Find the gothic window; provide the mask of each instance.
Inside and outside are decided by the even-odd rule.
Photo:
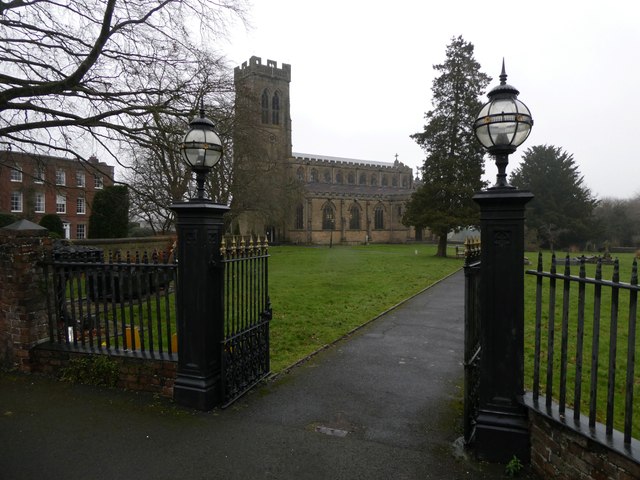
[[[263,125],[269,123],[269,95],[267,90],[265,89],[262,94],[261,101],[262,113],[261,117]]]
[[[304,168],[303,167],[299,167],[297,170],[297,176],[298,180],[303,181],[305,180],[304,172]]]
[[[272,99],[272,122],[275,126],[280,124],[280,102],[279,95],[276,91]]]
[[[402,181],[402,186],[405,188],[409,187],[408,186],[408,178],[405,176],[403,176]]]
[[[349,172],[348,177],[348,183],[351,184],[355,184],[355,176],[354,172]]]
[[[397,187],[398,185],[398,181],[396,176],[393,176],[392,179],[392,185],[393,187]]]
[[[336,183],[341,184],[343,184],[343,176],[342,172],[337,172],[336,177]]]
[[[381,206],[377,206],[374,211],[374,229],[379,230],[385,229],[384,228],[384,214],[383,207]]]
[[[302,204],[299,204],[296,208],[295,223],[294,228],[300,230],[304,229],[304,208]]]
[[[326,170],[325,170],[323,175],[324,177],[324,182],[327,183],[331,183],[331,175],[330,171]]]
[[[323,208],[322,223],[322,230],[333,230],[335,226],[335,213],[333,208],[331,205],[327,205]]]
[[[319,179],[318,178],[318,173],[316,169],[312,169],[311,172],[310,179],[311,183],[318,183]]]
[[[377,184],[377,177],[374,173],[371,177],[370,182],[371,186],[376,186]]]
[[[388,184],[388,180],[387,175],[383,175],[382,178],[382,183],[381,181],[382,186],[387,186]]]
[[[366,175],[363,173],[361,173],[359,179],[359,184],[362,185],[366,185]]]
[[[352,230],[360,230],[361,228],[360,215],[360,209],[358,205],[354,204],[350,209],[350,215],[349,228]]]

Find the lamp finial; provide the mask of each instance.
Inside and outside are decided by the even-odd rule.
[[[507,75],[505,69],[505,63],[504,58],[503,56],[502,66],[502,70],[499,78],[500,78],[501,85],[505,85],[506,83]]]
[[[200,115],[201,118],[205,118],[204,100],[204,98],[201,98]]]

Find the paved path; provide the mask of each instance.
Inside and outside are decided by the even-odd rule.
[[[502,477],[503,467],[480,464],[461,456],[453,444],[461,436],[463,328],[463,273],[459,272],[417,296],[260,389],[255,390],[226,410],[206,413],[188,411],[151,396],[66,384],[41,377],[5,374],[0,376],[0,479],[293,479],[490,479]]]

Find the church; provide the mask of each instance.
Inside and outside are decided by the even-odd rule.
[[[353,245],[371,243],[403,243],[417,239],[415,229],[401,224],[405,206],[416,186],[412,169],[397,160],[388,163],[333,157],[317,154],[293,152],[289,87],[291,79],[291,66],[270,60],[263,64],[260,57],[254,56],[234,70],[236,105],[247,107],[244,112],[249,112],[245,118],[255,129],[250,141],[263,144],[248,146],[248,138],[235,138],[234,165],[244,165],[251,154],[271,159],[273,167],[262,167],[262,176],[280,176],[282,180],[263,190],[296,190],[296,195],[281,199],[278,203],[284,207],[282,215],[270,217],[259,211],[259,206],[244,208],[242,215],[237,218],[238,229],[242,234],[267,232],[271,240],[281,243],[330,245],[335,244]]]

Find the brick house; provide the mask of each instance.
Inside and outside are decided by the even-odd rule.
[[[39,155],[31,155],[19,152],[4,151],[0,153],[0,213],[6,213],[38,223],[44,214],[57,214],[62,220],[66,239],[86,239],[88,232],[88,222],[95,192],[113,184],[114,168],[92,156],[88,162],[58,157]]]

